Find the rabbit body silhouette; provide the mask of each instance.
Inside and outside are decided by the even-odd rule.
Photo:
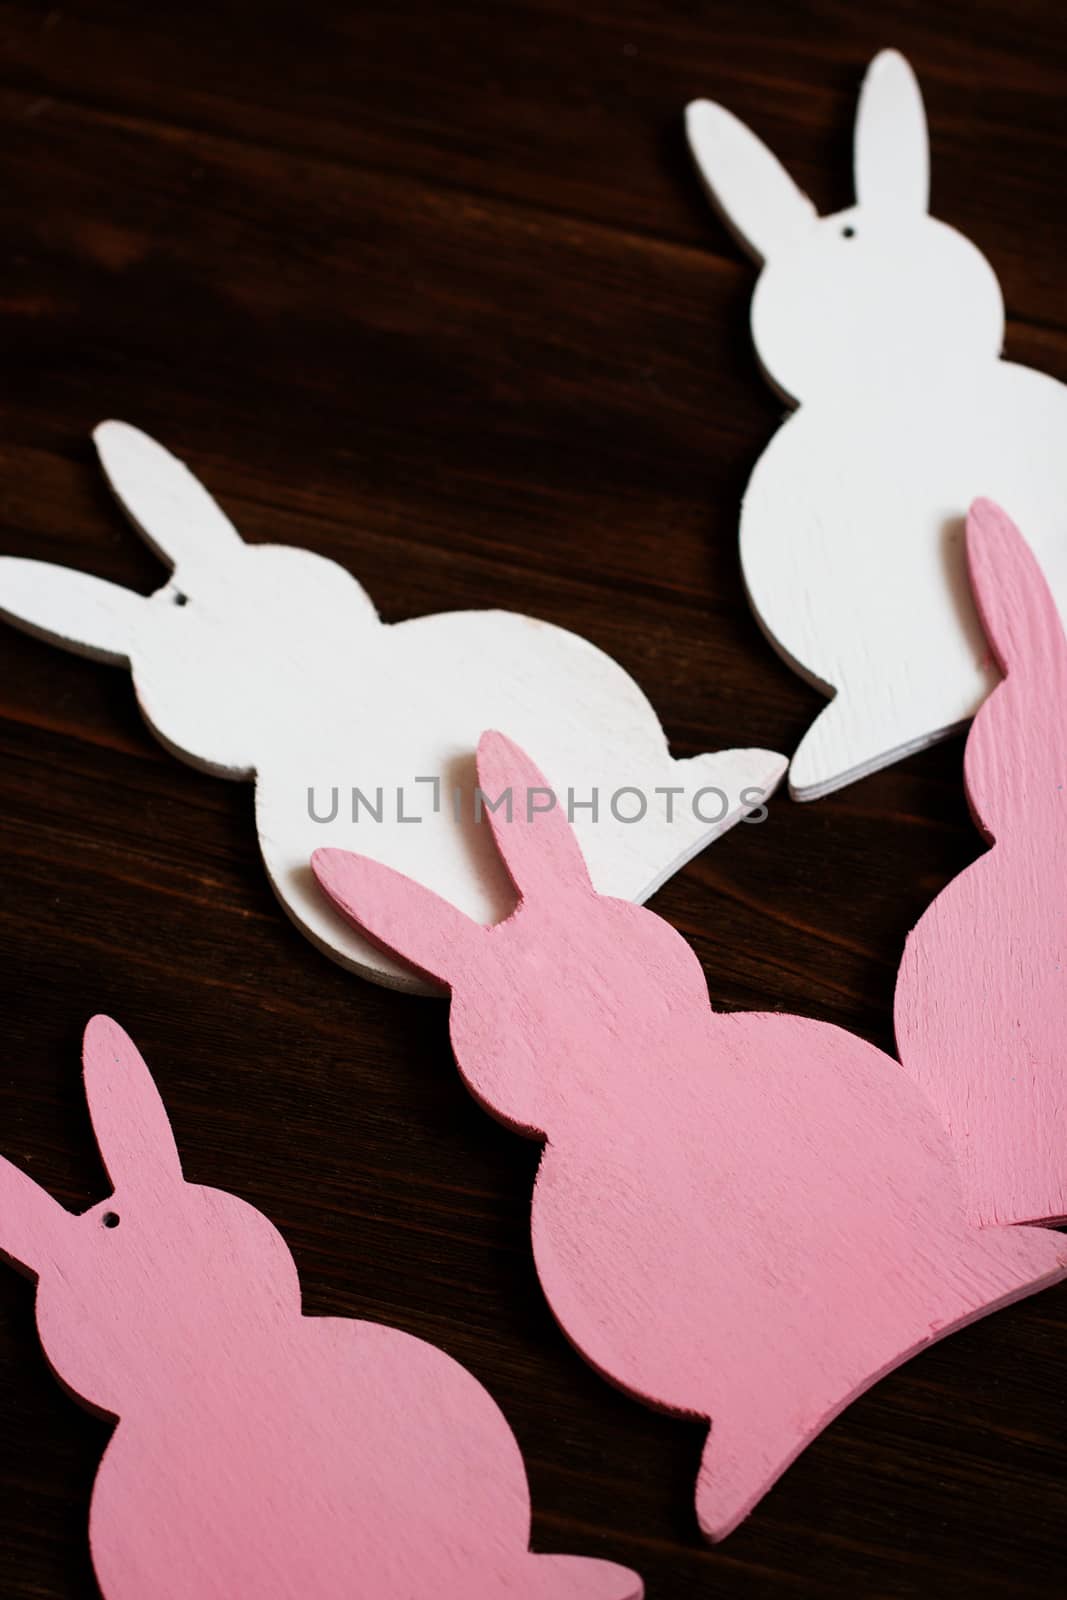
[[[863,87],[856,124],[856,206],[822,219],[756,135],[720,106],[696,101],[687,113],[690,145],[713,199],[763,265],[752,302],[751,327],[758,358],[775,388],[799,407],[774,436],[752,474],[742,505],[740,543],[745,584],[754,609],[771,642],[798,672],[833,698],[806,733],[790,764],[790,789],[797,799],[814,799],[944,736],[972,716],[995,680],[967,581],[962,529],[966,509],[979,493],[1013,506],[1034,539],[1041,564],[1062,606],[1067,582],[1067,387],[1039,372],[1001,360],[1005,308],[990,264],[965,237],[928,215],[928,145],[919,87],[903,57],[886,50],[873,61]]]
[[[0,1159],[0,1250],[38,1278],[37,1319],[42,1345],[59,1379],[88,1405],[118,1419],[97,1476],[89,1521],[93,1563],[105,1600],[420,1600],[424,1597],[514,1596],[529,1600],[640,1600],[637,1577],[605,1561],[530,1554],[528,1490],[519,1449],[500,1411],[472,1376],[438,1349],[395,1329],[360,1321],[302,1316],[297,1271],[284,1241],[263,1215],[230,1194],[184,1182],[163,1104],[134,1045],[114,1022],[98,1016],[86,1030],[84,1079],[95,1129],[116,1193],[80,1216],[72,1216],[17,1168]]]
[[[714,1014],[698,959],[678,934],[651,912],[595,894],[573,834],[558,811],[529,817],[520,806],[490,823],[521,899],[508,921],[486,930],[379,863],[326,849],[312,863],[325,890],[366,932],[452,988],[451,1036],[460,1070],[473,1094],[506,1124],[546,1142],[533,1197],[532,1236],[539,1276],[556,1317],[575,1346],[611,1381],[654,1406],[707,1418],[711,1427],[696,1491],[698,1522],[711,1540],[727,1535],[809,1440],[854,1396],[921,1346],[1067,1274],[1067,1242],[1039,1229],[979,1228],[968,1222],[948,1141],[933,1110],[896,1062],[836,1027],[789,1016]],[[482,785],[538,788],[541,775],[502,735],[486,734],[478,752]]]
[[[500,915],[507,900],[506,880],[477,820],[473,753],[484,726],[506,725],[529,745],[563,795],[569,791],[597,884],[625,898],[644,899],[693,855],[765,799],[784,771],[785,759],[764,750],[734,750],[675,761],[650,703],[626,672],[592,644],[557,627],[501,611],[447,613],[384,626],[362,586],[343,568],[304,549],[246,545],[221,510],[181,463],[139,431],[113,421],[96,429],[96,442],[113,490],[148,542],[176,568],[173,580],[149,599],[82,573],[22,559],[0,559],[0,615],[67,648],[131,667],[144,718],[170,750],[211,773],[256,781],[256,816],[262,855],[273,887],[294,921],[323,951],[367,977],[400,988],[427,988],[411,970],[370,946],[317,894],[306,863],[317,844],[354,845],[420,880],[482,922]],[[634,789],[647,809],[636,823]]]
[[[1050,589],[1017,528],[997,505],[980,500],[968,517],[968,551],[977,607],[1005,678],[977,712],[966,746],[965,779],[973,814],[992,848],[953,880],[930,906],[908,938],[898,976],[894,1023],[901,1061],[939,1111],[956,1151],[969,1212],[979,1222],[1054,1222],[1067,1220],[1067,919],[1063,891],[1067,870],[1067,643]]]

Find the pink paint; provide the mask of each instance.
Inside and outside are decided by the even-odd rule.
[[[532,1239],[540,1279],[561,1326],[585,1358],[613,1382],[654,1406],[711,1420],[695,1495],[699,1523],[711,1540],[727,1535],[806,1444],[855,1396],[926,1343],[1067,1273],[1067,1242],[1043,1230],[977,1229],[965,1216],[952,1152],[935,1113],[897,1063],[836,1027],[790,1016],[713,1013],[700,963],[682,938],[654,913],[594,893],[572,831],[558,810],[526,817],[525,794],[544,783],[533,764],[501,734],[489,733],[479,743],[479,780],[487,795],[513,790],[513,822],[499,809],[489,820],[521,901],[509,920],[486,929],[401,874],[368,859],[332,850],[317,852],[313,868],[329,896],[371,937],[452,989],[451,1033],[461,1071],[474,1096],[510,1127],[546,1143],[533,1198]]]
[[[1005,677],[977,714],[966,747],[965,780],[976,824],[995,846],[950,883],[921,919],[907,941],[897,983],[895,1018],[898,1047],[905,1067],[940,1112],[959,1161],[969,1213],[979,1222],[1049,1222],[1067,1219],[1067,644],[1055,602],[1041,571],[1016,527],[998,505],[979,499],[967,519],[967,545],[972,584],[983,626]]]
[[[85,1032],[85,1085],[97,1139],[116,1193],[81,1216],[70,1215],[18,1168],[0,1160],[0,1247],[39,1279],[37,1318],[42,1344],[60,1380],[88,1405],[119,1419],[96,1479],[89,1527],[95,1571],[105,1600],[401,1600],[426,1597],[514,1596],[521,1600],[640,1600],[641,1581],[623,1569],[594,1559],[529,1554],[529,1496],[519,1449],[501,1413],[475,1379],[442,1352],[397,1330],[368,1322],[302,1316],[297,1271],[284,1241],[263,1215],[232,1195],[185,1182],[163,1104],[136,1049],[116,1023],[97,1016]]]

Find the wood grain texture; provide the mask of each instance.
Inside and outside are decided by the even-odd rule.
[[[528,1600],[642,1600],[641,1580],[612,1563],[528,1552],[529,1498],[521,1456],[503,1415],[469,1373],[433,1346],[380,1323],[303,1315],[297,1270],[283,1239],[265,1216],[229,1193],[186,1181],[164,1105],[134,1042],[112,1019],[96,1015],[85,1028],[84,1086],[99,1151],[113,1190],[81,1214],[70,1213],[20,1168],[0,1156],[0,1252],[36,1280],[36,1322],[45,1354],[61,1383],[87,1406],[116,1423],[94,1484],[88,1528],[95,1574],[105,1600],[226,1600],[255,1595],[267,1600],[347,1600],[356,1592],[399,1600],[431,1592],[461,1600],[476,1592]]]
[[[804,1448],[858,1395],[932,1341],[1067,1276],[1067,1241],[1045,1228],[983,1227],[967,1218],[959,1167],[938,1110],[892,1058],[833,1025],[791,1015],[713,1012],[702,971],[685,939],[652,912],[597,893],[567,816],[529,756],[499,732],[486,732],[478,747],[478,778],[485,792],[506,797],[488,822],[519,899],[508,918],[488,929],[380,861],[325,847],[311,863],[326,894],[362,931],[451,990],[450,1034],[460,1072],[476,1099],[508,1126],[544,1144],[532,1197],[532,1248],[546,1299],[571,1343],[609,1380],[650,1406],[711,1422],[694,1495],[698,1524],[713,1543],[730,1534]]]
[[[359,849],[402,870],[481,921],[495,921],[507,903],[506,880],[478,822],[483,803],[474,779],[474,750],[485,726],[506,726],[536,755],[574,818],[600,891],[643,902],[690,859],[769,799],[786,767],[785,758],[770,751],[729,749],[680,763],[671,756],[654,710],[634,680],[604,653],[572,633],[503,609],[442,612],[388,626],[352,573],[304,548],[246,543],[193,472],[156,441],[127,423],[106,420],[93,431],[101,465],[120,506],[173,575],[150,598],[61,564],[0,555],[0,617],[73,653],[130,669],[139,706],[149,726],[172,753],[217,776],[255,781],[257,831],[267,873],[283,907],[316,946],[360,976],[403,990],[426,989],[410,968],[368,945],[317,893],[307,863],[316,847]]]
[[[724,106],[701,100],[688,107],[687,126],[693,154],[716,205],[761,264],[749,315],[755,355],[774,389],[797,407],[771,440],[752,473],[742,504],[739,546],[746,589],[766,636],[802,677],[832,697],[793,753],[788,781],[794,798],[811,801],[951,734],[971,717],[996,681],[967,580],[962,530],[968,507],[979,495],[997,499],[1021,517],[1059,605],[1067,614],[1067,387],[1043,373],[1003,358],[1004,304],[995,269],[970,240],[928,208],[930,181],[927,128],[920,86],[901,52],[884,49],[870,63],[859,95],[854,134],[855,204],[821,217],[769,148]],[[996,144],[982,149],[983,160],[997,159]]]
[[[983,1223],[1060,1223],[1067,1219],[1067,1069],[1065,1065],[1065,907],[1061,887],[1067,875],[1065,715],[1067,711],[1067,641],[1054,599],[1031,550],[1003,508],[979,500],[967,516],[968,559],[977,607],[1003,680],[980,708],[967,739],[964,778],[976,822],[992,848],[940,894],[908,937],[895,992],[895,1028],[901,1062],[937,1109],[958,1156],[969,1215]]]
[[[680,757],[737,742],[790,751],[822,703],[768,649],[745,602],[735,543],[741,489],[782,412],[755,369],[745,324],[753,270],[710,213],[684,144],[682,107],[704,94],[759,127],[824,213],[849,202],[856,83],[875,50],[894,42],[917,68],[930,117],[935,209],[996,261],[1008,309],[1008,356],[1066,380],[1067,19],[1037,0],[860,7],[838,3],[671,3],[476,5],[279,5],[260,12],[191,0],[180,15],[122,0],[42,7],[0,4],[4,375],[0,451],[5,553],[74,565],[149,594],[159,565],[116,517],[87,440],[102,415],[132,416],[196,465],[248,540],[304,545],[357,571],[388,621],[450,607],[503,605],[575,630],[606,650],[645,686]],[[313,950],[280,914],[257,857],[250,793],[175,763],[146,732],[123,674],[97,669],[0,628],[0,949],[4,1007],[2,1149],[71,1208],[103,1193],[71,1061],[86,1015],[113,1010],[136,1035],[164,1095],[190,1180],[234,1191],[274,1219],[294,1252],[310,1313],[383,1319],[459,1358],[505,1408],[531,1473],[534,1548],[609,1557],[642,1572],[653,1597],[1060,1595],[1067,1542],[1067,1292],[1060,1286],[927,1351],[848,1409],[721,1548],[704,1545],[688,1501],[705,1429],[637,1407],[576,1359],[542,1300],[529,1251],[529,1194],[537,1151],[485,1117],[454,1072],[444,1010],[356,982]],[[694,944],[719,1009],[781,1008],[842,1025],[890,1051],[893,984],[906,934],[939,890],[979,854],[953,740],[810,807],[776,801],[764,826],[743,826],[665,886],[652,904]],[[0,1274],[0,1589],[7,1600],[92,1600],[83,1513],[107,1429],[65,1400],[40,1357],[29,1285]]]

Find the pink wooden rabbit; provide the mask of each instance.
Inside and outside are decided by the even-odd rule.
[[[452,989],[451,1035],[462,1074],[475,1097],[509,1126],[546,1144],[533,1198],[533,1247],[544,1291],[564,1331],[587,1359],[610,1380],[655,1407],[709,1419],[711,1428],[696,1488],[698,1522],[711,1540],[726,1536],[810,1440],[855,1396],[922,1346],[1067,1274],[1067,1241],[1043,1229],[978,1228],[966,1218],[952,1152],[935,1113],[896,1062],[839,1028],[791,1016],[713,1013],[700,963],[682,938],[654,913],[595,893],[573,834],[528,758],[500,734],[490,733],[479,744],[479,773],[497,843],[521,900],[508,920],[487,929],[380,862],[331,850],[317,852],[313,868],[330,896],[365,932]]]
[[[78,1217],[68,1212],[14,1165],[0,1160],[0,1248],[39,1279],[37,1318],[41,1341],[59,1379],[93,1408],[119,1419],[96,1479],[90,1521],[91,1554],[105,1600],[468,1600],[474,1595],[515,1600],[637,1600],[643,1590],[635,1575],[601,1560],[529,1554],[529,1496],[519,1450],[501,1413],[473,1377],[439,1350],[395,1329],[367,1322],[302,1316],[297,1272],[285,1243],[264,1216],[231,1194],[184,1182],[166,1113],[144,1063],[120,1027],[97,1016],[85,1036],[85,1083],[93,1124],[116,1194]]]
[[[1007,514],[987,499],[973,504],[967,522],[967,553],[978,611],[1004,679],[985,702],[973,724],[966,747],[965,780],[976,823],[995,847],[959,875],[930,906],[908,939],[898,977],[895,1018],[901,1061],[941,1113],[959,1160],[968,1210],[976,1222],[1047,1222],[1067,1220],[1067,675],[1067,643],[1054,599],[1035,559]]]

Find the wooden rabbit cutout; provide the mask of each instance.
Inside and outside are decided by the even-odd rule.
[[[967,546],[977,606],[1005,679],[981,707],[966,746],[965,781],[976,823],[994,847],[952,881],[926,912],[908,939],[897,983],[895,1021],[900,1060],[938,1110],[954,1144],[969,1213],[979,1223],[1067,1221],[1067,746],[1067,644],[1055,604],[1035,560],[1014,525],[998,506],[979,500],[968,517]]]
[[[713,1541],[730,1532],[807,1443],[854,1397],[925,1344],[1067,1274],[1067,1241],[1043,1229],[979,1228],[966,1217],[952,1151],[934,1110],[896,1062],[837,1027],[791,1016],[713,1013],[700,963],[682,938],[653,912],[596,894],[572,831],[558,809],[542,810],[543,780],[529,759],[503,736],[490,732],[479,745],[479,780],[501,802],[489,821],[521,901],[500,926],[482,928],[422,887],[372,860],[329,850],[317,853],[313,869],[331,898],[369,934],[452,989],[451,1035],[461,1074],[477,1099],[506,1124],[546,1143],[533,1197],[532,1236],[539,1277],[560,1325],[587,1360],[616,1384],[655,1407],[709,1419],[711,1429],[695,1493],[699,1525]]]
[[[80,1216],[67,1212],[18,1168],[0,1159],[0,1250],[38,1279],[37,1320],[42,1346],[61,1381],[91,1407],[119,1419],[96,1478],[89,1524],[94,1567],[104,1600],[394,1600],[483,1595],[509,1600],[639,1600],[643,1588],[635,1575],[602,1560],[529,1554],[529,1498],[519,1449],[501,1413],[473,1377],[439,1350],[395,1329],[367,1322],[302,1315],[296,1267],[281,1237],[263,1215],[233,1195],[184,1182],[165,1110],[136,1048],[115,1022],[97,1016],[85,1036],[85,1083],[93,1124],[116,1193]]]
[[[785,770],[784,758],[762,750],[732,750],[676,762],[651,705],[621,667],[585,640],[542,622],[497,610],[441,614],[383,626],[366,592],[344,568],[307,550],[246,544],[203,487],[163,448],[130,426],[110,422],[96,429],[96,443],[111,486],[136,527],[175,571],[172,580],[149,599],[80,572],[33,561],[0,559],[0,616],[77,652],[131,667],[142,714],[168,749],[212,773],[256,782],[257,825],[266,870],[283,905],[308,938],[340,962],[380,982],[401,988],[427,988],[409,968],[369,946],[317,893],[306,862],[319,844],[348,845],[400,868],[482,922],[492,921],[507,904],[507,881],[477,819],[473,751],[484,726],[505,725],[533,751],[572,808],[596,884],[606,892],[642,901],[696,853],[766,798]]]
[[[888,50],[874,59],[862,87],[855,130],[856,205],[823,219],[757,137],[721,106],[701,101],[687,109],[690,146],[714,202],[762,266],[751,308],[751,333],[762,368],[776,389],[799,409],[780,428],[754,469],[741,512],[741,559],[749,598],[769,639],[794,669],[833,698],[802,739],[790,767],[791,793],[812,800],[941,738],[971,717],[995,681],[969,589],[962,538],[966,509],[980,493],[1012,506],[1030,536],[1059,605],[1067,594],[1067,388],[1044,374],[1001,360],[1005,309],[991,266],[965,237],[928,215],[929,158],[922,95],[905,59]]]

